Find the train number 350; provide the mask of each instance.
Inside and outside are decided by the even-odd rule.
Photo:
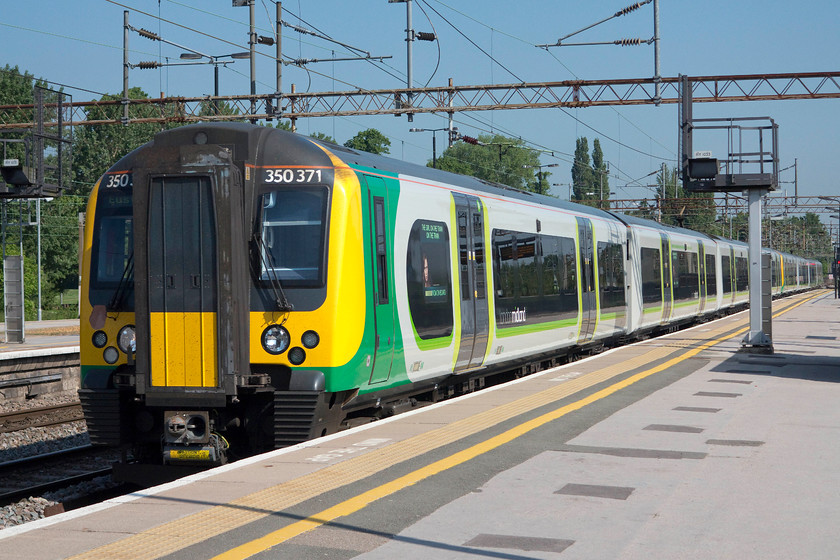
[[[321,182],[321,169],[267,169],[264,180],[265,183],[300,183]]]

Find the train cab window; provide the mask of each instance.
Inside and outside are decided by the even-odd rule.
[[[266,192],[261,196],[262,206],[260,229],[262,240],[261,271],[260,280],[267,281],[275,277],[286,285],[306,287],[319,287],[323,285],[325,274],[326,230],[326,217],[328,194],[327,188],[287,188]]]
[[[705,272],[706,276],[707,297],[716,296],[716,267],[715,256],[710,254],[705,254],[706,270]]]
[[[423,220],[416,220],[413,225],[409,237],[406,267],[407,288],[411,318],[418,336],[424,340],[449,336],[453,328],[453,304],[452,299],[449,236],[446,224],[442,222]]]
[[[89,294],[92,305],[108,305],[114,296],[116,290],[127,290],[123,296],[121,308],[128,311],[133,310],[133,214],[131,193],[115,192],[101,192],[97,201],[94,243],[92,249],[91,270]]]
[[[643,247],[641,249],[642,283],[642,296],[644,307],[654,307],[661,304],[662,300],[662,279],[660,250]]]

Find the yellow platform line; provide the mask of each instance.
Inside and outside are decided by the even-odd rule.
[[[686,347],[697,342],[689,339],[680,339],[594,373],[574,379],[557,386],[405,440],[382,449],[338,463],[301,477],[153,528],[73,557],[73,559],[152,559],[167,555],[223,533],[262,519],[326,492],[366,478],[387,468],[471,435],[539,407],[572,395],[649,362],[673,353],[675,347]],[[653,368],[630,377],[582,399],[529,421],[478,444],[357,496],[310,517],[224,553],[216,558],[246,558],[324,524],[364,508],[368,504],[498,447],[538,427],[614,393],[636,382],[685,360],[710,347],[747,331],[749,327],[720,336],[730,329],[730,325],[713,330],[709,336],[719,336]],[[780,315],[809,300],[804,300],[781,310]]]

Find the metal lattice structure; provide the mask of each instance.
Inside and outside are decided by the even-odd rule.
[[[679,77],[665,77],[660,80],[661,98],[656,97],[657,81],[653,79],[581,80],[494,85],[464,86],[449,85],[441,87],[341,91],[337,92],[303,93],[291,92],[278,97],[274,94],[247,96],[164,97],[156,99],[91,101],[72,103],[69,125],[121,124],[119,115],[123,106],[146,107],[143,118],[130,118],[130,122],[186,122],[284,118],[294,119],[333,116],[388,115],[497,110],[641,105],[661,103],[672,104],[680,102]],[[840,72],[801,73],[691,77],[694,103],[840,98]],[[0,131],[32,127],[32,105],[0,105]],[[226,103],[235,115],[206,115],[208,103]],[[88,114],[96,108],[103,109],[98,113],[113,114],[114,118],[89,119]],[[258,109],[256,114],[250,114],[253,101]],[[409,93],[413,104],[408,106]]]

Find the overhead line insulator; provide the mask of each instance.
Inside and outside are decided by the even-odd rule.
[[[617,40],[612,43],[622,46],[633,46],[640,45],[648,41],[638,38],[627,38],[623,39]]]
[[[160,37],[157,34],[142,28],[137,31],[139,35],[148,39],[152,40],[161,41]]]
[[[642,2],[638,2],[623,9],[615,13],[613,17],[619,17],[630,13],[638,9],[651,1],[649,0]]]
[[[419,31],[415,33],[415,39],[422,41],[435,41],[437,37],[436,37],[435,33],[429,32],[419,32]]]
[[[137,68],[144,69],[153,69],[157,68],[161,66],[161,63],[154,61],[142,61],[137,64]]]

